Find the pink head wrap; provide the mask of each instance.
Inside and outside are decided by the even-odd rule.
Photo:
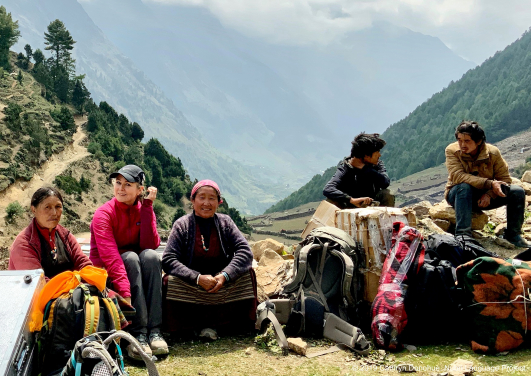
[[[219,186],[214,181],[210,180],[202,180],[195,184],[193,188],[191,194],[192,198],[199,188],[206,186],[210,186],[216,190],[220,198],[220,199],[219,203],[223,203],[223,200],[221,198],[221,194]]]

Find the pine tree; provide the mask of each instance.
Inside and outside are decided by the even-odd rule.
[[[26,52],[26,56],[28,61],[32,58],[33,52],[31,46],[28,44],[26,44],[24,48],[25,52]]]
[[[5,6],[0,6],[0,67],[10,71],[11,67],[9,61],[9,51],[10,47],[14,45],[17,41],[20,36],[20,32],[18,29],[18,21],[12,21],[11,13],[7,13]]]
[[[43,52],[39,49],[38,49],[34,51],[32,55],[35,62],[35,67],[39,65],[43,62],[45,58]]]
[[[75,81],[74,88],[72,94],[72,103],[81,115],[83,115],[84,111],[85,104],[90,97],[90,93],[83,82],[81,77]]]
[[[65,26],[60,20],[57,19],[50,23],[47,28],[48,32],[44,32],[45,38],[45,50],[51,51],[52,55],[51,61],[54,68],[51,70],[54,86],[59,75],[62,74],[62,70],[66,71],[68,77],[74,73],[75,67],[75,61],[71,56],[71,51],[74,47],[75,42]]]
[[[19,68],[19,70],[18,74],[17,79],[20,85],[22,86],[23,82],[23,78],[21,70]]]

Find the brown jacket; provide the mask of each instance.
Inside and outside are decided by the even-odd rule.
[[[480,152],[476,159],[469,155],[461,152],[457,141],[447,146],[445,151],[446,159],[446,165],[449,175],[445,193],[446,198],[450,189],[454,186],[461,183],[466,183],[478,189],[490,190],[493,179],[511,184],[512,181],[509,172],[507,163],[503,158],[498,148],[488,143],[483,143],[480,147]]]

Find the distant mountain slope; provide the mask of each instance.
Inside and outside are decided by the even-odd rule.
[[[326,46],[313,43],[301,46],[271,44],[259,38],[248,37],[222,24],[217,18],[201,7],[170,4],[143,0],[79,0],[83,7],[108,38],[139,66],[174,102],[213,145],[243,164],[273,169],[275,175],[297,186],[342,157],[349,151],[349,145],[335,145],[363,130],[374,129],[382,131],[391,123],[404,116],[427,97],[474,66],[456,55],[438,39],[388,24],[378,23],[371,28],[350,34]]]
[[[444,149],[454,138],[455,127],[463,120],[476,120],[485,128],[488,142],[496,142],[531,127],[531,43],[531,33],[526,32],[521,38],[477,67],[466,74],[458,82],[451,82],[447,88],[434,95],[404,119],[392,125],[381,136],[388,142],[381,155],[392,178],[401,178],[444,162]]]
[[[455,140],[454,135],[455,127],[464,119],[472,119],[480,122],[485,128],[488,142],[494,143],[527,129],[531,129],[531,46],[531,33],[526,32],[521,38],[473,70],[464,75],[462,79],[452,83],[445,89],[434,95],[404,119],[393,125],[381,135],[387,143],[382,152],[382,158],[391,177],[398,179],[440,164],[445,161],[444,148]],[[293,208],[299,205],[319,199],[318,195],[310,196],[308,192],[319,192],[318,187],[322,190],[329,178],[315,176],[312,180],[295,192],[266,211],[267,213]],[[528,147],[531,147],[531,140],[528,140]]]
[[[329,168],[321,175],[316,175],[306,184],[298,190],[294,192],[265,211],[265,214],[269,213],[278,212],[291,209],[310,202],[320,201],[325,199],[322,192],[325,185],[332,177],[336,170],[336,166]]]
[[[126,114],[129,118],[142,124],[146,134],[146,138],[155,137],[175,156],[179,157],[193,178],[212,178],[219,183],[231,204],[246,213],[259,213],[282,197],[284,190],[270,177],[272,173],[262,170],[256,171],[247,168],[215,149],[183,115],[156,85],[109,41],[102,32],[92,21],[78,2],[71,0],[1,0],[3,4],[18,22],[22,36],[12,49],[22,51],[24,44],[29,43],[34,49],[39,48],[44,49],[43,38],[47,25],[56,18],[63,21],[76,42],[74,53],[78,73],[86,73],[86,84],[96,102],[107,101],[119,112]]]

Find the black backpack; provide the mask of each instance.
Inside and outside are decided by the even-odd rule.
[[[417,274],[409,276],[410,285],[405,300],[406,309],[409,313],[408,324],[402,338],[403,343],[427,344],[432,343],[439,343],[450,340],[462,339],[466,334],[465,320],[462,311],[466,301],[463,290],[456,283],[456,268],[460,265],[483,256],[498,257],[483,248],[475,239],[465,235],[455,237],[449,234],[433,234],[428,237],[426,245],[426,254]]]
[[[97,332],[108,332],[120,329],[120,319],[119,314],[112,300],[104,295],[94,286],[81,282],[76,288],[56,298],[49,301],[44,310],[43,325],[37,340],[39,350],[38,354],[40,375],[54,375],[60,373],[70,357],[76,342],[84,337]]]

